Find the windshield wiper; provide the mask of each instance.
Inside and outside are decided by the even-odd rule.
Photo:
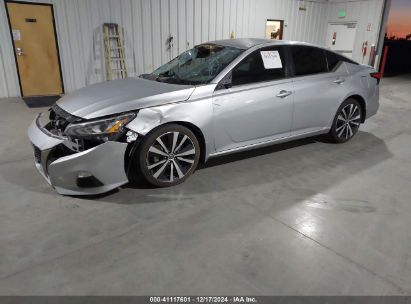
[[[178,84],[185,84],[185,80],[181,79],[174,71],[174,73],[170,75],[169,72],[165,72],[167,73],[160,73],[158,77],[157,76],[156,81],[161,82],[173,83]],[[171,82],[168,80],[176,80],[172,82]]]

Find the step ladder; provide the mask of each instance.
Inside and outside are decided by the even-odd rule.
[[[114,23],[104,23],[103,26],[104,53],[105,60],[105,64],[106,80],[110,80],[122,78],[127,78],[127,72],[125,55],[124,40],[124,35],[123,30],[119,28],[118,24]]]

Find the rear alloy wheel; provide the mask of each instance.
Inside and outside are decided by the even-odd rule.
[[[151,184],[158,187],[166,187],[175,185],[181,183],[193,173],[199,161],[200,149],[198,141],[194,134],[187,128],[183,126],[174,124],[170,124],[159,128],[149,135],[143,143],[140,151],[139,164],[144,178]]]
[[[352,99],[347,99],[340,107],[334,119],[332,127],[330,131],[330,136],[332,141],[338,143],[342,143],[347,141],[351,139],[357,132],[361,123],[362,119],[362,112],[360,104],[356,100]]]

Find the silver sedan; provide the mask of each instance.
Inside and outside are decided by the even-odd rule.
[[[259,39],[230,39],[201,44],[185,52],[153,72],[136,77],[101,83],[84,88],[63,97],[46,113],[39,115],[30,126],[28,134],[33,145],[36,167],[47,181],[61,194],[72,195],[98,194],[114,189],[140,176],[153,185],[160,187],[176,185],[186,180],[194,171],[199,163],[216,156],[321,134],[327,134],[331,142],[342,143],[350,140],[357,132],[361,123],[376,113],[379,106],[379,74],[371,67],[359,64],[341,55],[319,47],[305,43]]]

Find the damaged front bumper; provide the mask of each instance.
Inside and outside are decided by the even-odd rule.
[[[42,126],[40,113],[28,128],[28,135],[33,145],[36,167],[41,174],[58,193],[65,195],[90,195],[103,193],[109,191],[127,183],[128,181],[124,163],[127,143],[108,141],[87,150],[80,152],[76,152],[69,149],[67,143],[68,139],[51,133]]]

